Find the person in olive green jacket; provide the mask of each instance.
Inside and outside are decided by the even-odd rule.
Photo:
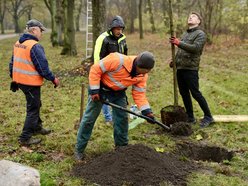
[[[186,32],[185,32],[180,40],[175,37],[170,37],[170,42],[178,47],[178,49],[175,60],[176,64],[177,72],[177,80],[180,94],[181,94],[188,118],[188,122],[192,123],[196,123],[196,120],[194,116],[192,103],[191,96],[197,101],[201,108],[204,113],[204,117],[200,123],[200,127],[206,127],[210,124],[214,122],[214,120],[210,111],[208,104],[206,100],[203,96],[199,89],[199,76],[198,72],[199,68],[200,60],[204,46],[206,42],[206,35],[199,27],[202,21],[201,17],[197,12],[192,12],[188,18],[188,28]]]

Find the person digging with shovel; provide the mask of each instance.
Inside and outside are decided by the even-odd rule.
[[[136,105],[138,106],[142,114],[152,119],[147,121],[151,123],[155,119],[146,96],[146,85],[148,78],[148,74],[154,66],[155,61],[152,53],[145,51],[136,56],[127,56],[116,52],[110,54],[91,67],[89,75],[89,94],[87,106],[79,127],[77,135],[77,142],[75,148],[75,158],[78,162],[84,158],[84,151],[90,138],[95,122],[101,111],[103,104],[103,99],[122,107],[127,108],[127,104],[126,89],[130,86],[132,86],[132,96]],[[128,145],[128,113],[112,107],[114,135],[114,142],[116,147],[124,146]]]

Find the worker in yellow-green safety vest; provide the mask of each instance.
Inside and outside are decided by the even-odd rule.
[[[100,60],[110,54],[116,52],[127,55],[128,48],[127,47],[126,41],[126,37],[123,33],[125,26],[124,22],[121,16],[115,16],[111,22],[109,26],[109,29],[103,33],[97,38],[94,50],[94,63],[99,63]],[[111,108],[107,105],[103,105],[102,110],[106,124],[108,124],[112,123],[112,119]]]

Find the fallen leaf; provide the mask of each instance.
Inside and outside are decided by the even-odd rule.
[[[165,151],[164,148],[155,147],[157,148],[154,149],[158,152],[164,152]]]
[[[203,137],[199,134],[197,135],[196,136],[196,140],[198,140],[198,141],[203,139]]]

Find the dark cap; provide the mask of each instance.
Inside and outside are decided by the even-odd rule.
[[[33,19],[32,19],[28,21],[26,25],[27,28],[34,27],[38,27],[43,31],[47,30],[46,29],[43,25],[42,23],[37,20]]]
[[[192,14],[196,15],[199,19],[200,21],[199,26],[202,22],[202,18],[200,14],[196,12],[191,12],[190,16]]]
[[[154,66],[155,61],[154,58],[153,54],[147,51],[141,53],[137,56],[136,60],[137,62],[137,66],[141,68],[148,69],[152,69]]]

